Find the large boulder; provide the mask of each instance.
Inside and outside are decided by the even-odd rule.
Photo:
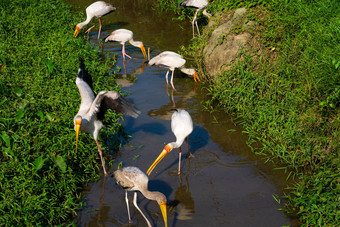
[[[228,69],[231,65],[233,61],[238,55],[243,48],[247,48],[252,38],[252,35],[244,29],[251,26],[255,23],[249,20],[246,25],[244,22],[244,18],[248,10],[244,8],[239,8],[232,14],[225,18],[227,21],[223,22],[213,31],[207,45],[204,49],[204,63],[206,71],[210,76],[215,76],[220,73]],[[209,23],[208,27],[214,26],[214,23],[220,23],[219,20],[213,20]],[[238,33],[235,32],[236,28],[243,27],[245,28],[241,31],[238,29]]]

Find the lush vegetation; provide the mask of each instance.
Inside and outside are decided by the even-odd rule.
[[[269,161],[279,161],[287,172],[287,177],[294,177],[296,183],[289,190],[287,206],[287,212],[297,213],[302,224],[308,226],[340,226],[340,178],[339,135],[340,78],[339,74],[340,66],[340,33],[339,2],[332,0],[310,1],[306,0],[294,1],[274,0],[256,1],[252,0],[240,1],[217,0],[209,3],[208,12],[214,14],[222,11],[222,16],[227,14],[237,7],[248,7],[249,13],[244,20],[255,20],[257,24],[256,29],[247,31],[260,43],[261,54],[247,50],[242,53],[232,69],[216,76],[217,80],[211,80],[207,90],[212,98],[206,104],[217,103],[222,106],[228,111],[235,114],[244,127],[244,132],[249,135],[249,143],[257,154],[264,156]],[[191,46],[183,49],[183,53],[195,58],[202,74],[205,70],[201,66],[204,57],[198,49],[204,48],[212,30],[206,29],[204,35],[194,40]],[[181,11],[180,17],[192,15],[193,11]],[[178,10],[176,1],[172,1],[174,9]],[[238,27],[235,32],[243,32],[246,30]],[[159,0],[160,4],[165,8],[164,1]]]
[[[88,69],[93,76],[96,92],[109,88],[115,80],[111,75],[105,76],[112,58],[102,62],[98,50],[89,45],[80,38],[76,39],[72,37],[75,26],[79,22],[80,14],[84,18],[83,12],[71,12],[70,7],[58,0],[2,0],[0,4],[0,87],[1,100],[0,115],[0,144],[1,148],[0,159],[0,225],[17,226],[48,226],[60,224],[67,222],[81,205],[81,199],[80,190],[85,183],[98,177],[98,172],[102,169],[96,146],[91,136],[81,133],[77,153],[75,153],[75,135],[73,123],[73,118],[79,106],[80,98],[75,82],[79,64],[79,57],[83,58]],[[102,133],[102,137],[111,136],[121,130],[117,122],[120,117],[111,112],[110,126]],[[104,153],[108,150],[107,146],[103,146]],[[117,145],[111,141],[112,148]]]

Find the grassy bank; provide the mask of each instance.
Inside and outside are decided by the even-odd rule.
[[[112,77],[104,77],[109,67],[106,62],[102,63],[97,50],[80,39],[76,39],[72,37],[75,26],[84,16],[83,12],[71,12],[70,7],[58,0],[5,0],[0,2],[0,92],[1,96],[0,115],[1,150],[0,157],[0,225],[17,226],[27,225],[32,226],[61,224],[67,222],[81,205],[81,199],[80,190],[85,183],[98,177],[98,173],[101,169],[100,161],[95,143],[89,135],[82,133],[80,137],[78,152],[75,154],[75,135],[73,123],[73,118],[76,113],[80,103],[80,97],[75,82],[79,64],[79,57],[83,58],[88,69],[93,76],[96,92],[109,88],[107,79]],[[116,123],[119,117],[111,113],[110,125],[103,134],[115,133],[120,126]],[[103,146],[104,154],[107,149],[107,146]]]
[[[244,51],[236,61],[232,69],[217,76],[218,80],[210,80],[211,84],[206,86],[211,98],[206,104],[217,103],[236,116],[244,127],[244,132],[249,135],[249,143],[253,148],[254,152],[264,157],[269,161],[279,161],[285,168],[289,177],[294,177],[296,183],[287,195],[287,212],[297,213],[302,224],[308,226],[340,226],[340,185],[339,128],[340,116],[339,112],[340,100],[340,32],[339,5],[337,1],[282,1],[231,1],[212,1],[207,11],[211,13],[222,12],[222,16],[239,7],[245,7],[249,8],[249,13],[245,19],[257,21],[257,27],[251,31],[252,36],[261,44],[259,52]],[[203,36],[193,41],[191,46],[183,49],[185,53],[196,59],[198,67],[204,74],[204,68],[200,67],[204,57],[198,49],[205,48],[211,30],[206,30]],[[181,11],[181,15],[192,15],[192,11]],[[175,6],[177,2],[173,1],[173,8],[179,10]],[[234,28],[239,32],[243,32],[242,28]],[[211,75],[206,75],[209,80]]]

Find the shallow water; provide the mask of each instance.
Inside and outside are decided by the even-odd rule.
[[[231,117],[219,111],[212,113],[205,111],[201,102],[207,99],[205,92],[190,79],[176,71],[174,81],[176,91],[166,87],[165,77],[166,69],[143,65],[143,56],[140,49],[127,45],[126,52],[134,58],[123,63],[120,43],[104,43],[102,52],[106,55],[118,54],[117,67],[121,68],[119,83],[123,84],[123,90],[143,113],[136,119],[124,117],[124,129],[131,137],[130,141],[113,154],[115,161],[108,173],[112,173],[120,162],[125,166],[136,166],[145,172],[162,150],[167,143],[176,141],[170,127],[171,109],[175,107],[185,109],[190,113],[194,123],[194,131],[188,138],[194,158],[188,158],[186,143],[182,145],[183,157],[180,176],[176,175],[178,166],[178,150],[174,150],[163,159],[150,176],[149,189],[160,191],[165,194],[168,200],[168,226],[269,226],[296,225],[295,220],[278,209],[284,208],[274,200],[273,195],[282,195],[286,183],[286,175],[280,171],[274,170],[272,166],[266,165],[254,155],[246,144],[247,137],[241,133],[243,128],[235,125]],[[142,40],[145,46],[151,48],[151,57],[165,50],[178,51],[181,45],[187,45],[192,36],[190,21],[173,21],[174,15],[156,10],[149,1],[135,0],[128,0],[112,3],[118,10],[104,17],[101,40],[117,28],[125,28],[133,31],[135,40]],[[74,221],[80,226],[128,226],[128,220],[125,201],[125,191],[115,184],[115,180],[110,175],[106,177],[102,176],[100,180],[87,186],[84,190],[86,205],[78,214]],[[139,192],[137,201],[141,208],[153,225],[164,226],[160,210],[156,202],[147,200]],[[130,207],[134,226],[146,226],[146,222],[132,204],[133,193],[129,193]],[[83,11],[93,1],[82,1],[68,0],[67,2],[77,6]],[[97,30],[90,32],[90,43],[98,45]],[[126,77],[136,77],[135,83],[125,80]],[[93,19],[91,24],[98,22]],[[79,22],[86,20],[82,17]],[[106,146],[104,141],[102,146]],[[100,161],[98,156],[98,166]]]

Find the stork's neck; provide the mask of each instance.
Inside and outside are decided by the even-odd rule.
[[[86,20],[82,22],[77,25],[80,29],[89,23],[93,17],[91,16],[87,16],[87,19]]]
[[[205,8],[202,12],[203,14],[204,15],[208,17],[209,18],[213,16],[207,12]]]
[[[165,201],[166,203],[166,197],[161,193],[157,191],[150,191],[147,189],[140,189],[140,191],[146,198],[150,200],[156,200],[159,205],[160,203]]]
[[[179,68],[181,72],[186,73],[184,74],[191,75],[192,76],[196,71],[192,68],[186,68],[183,66]]]
[[[176,139],[176,142],[172,142],[168,144],[171,148],[171,150],[176,149],[174,148],[179,148],[182,144],[184,141],[184,139]]]
[[[136,47],[139,47],[140,49],[141,43],[140,41],[134,41],[132,37],[129,41],[130,44]]]

